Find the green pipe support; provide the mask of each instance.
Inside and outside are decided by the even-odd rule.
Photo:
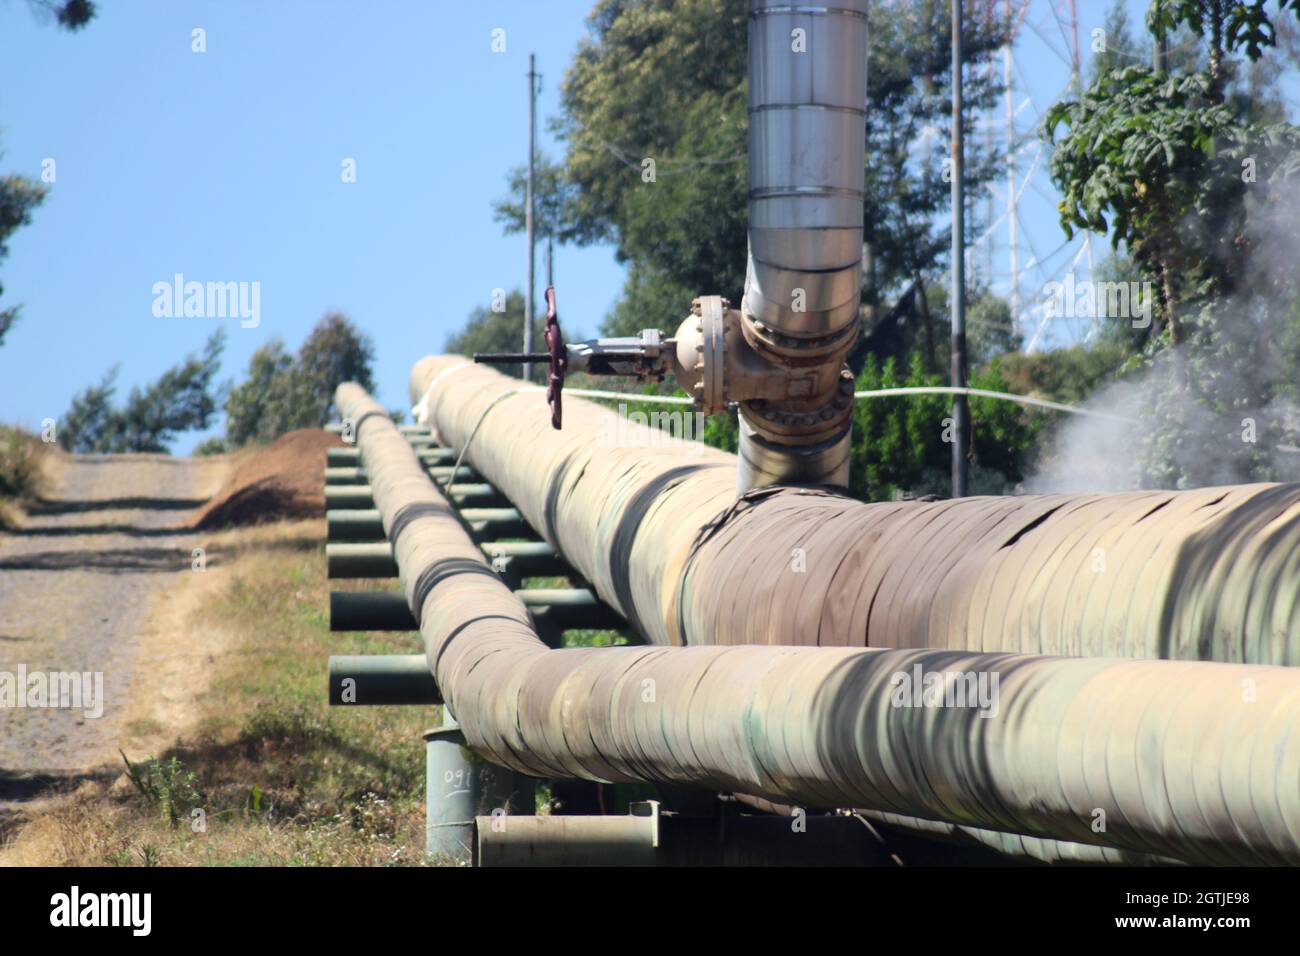
[[[440,484],[445,482],[451,477],[454,469],[456,480],[462,483],[482,483],[482,478],[472,467],[462,465],[458,470],[454,465],[443,466],[437,465],[426,468],[429,475]]]
[[[509,506],[509,502],[490,484],[482,483],[463,484],[452,484],[448,487],[439,486],[439,490],[448,497],[458,507],[472,506],[485,507],[502,507]]]
[[[327,577],[331,579],[354,578],[394,578],[398,576],[398,567],[390,545],[388,541],[326,544]]]
[[[464,508],[459,511],[460,517],[470,529],[473,535],[488,536],[495,538],[520,537],[535,537],[534,533],[517,509],[508,507],[494,507],[492,508]]]
[[[371,488],[368,484],[357,484],[355,485],[340,485],[326,486],[324,491],[325,505],[327,511],[331,509],[374,509],[374,503]]]
[[[415,436],[430,436],[430,431],[427,425],[407,423],[395,426],[401,435]],[[332,422],[325,425],[325,430],[333,434],[338,434],[342,432],[344,425],[340,422]]]
[[[325,468],[324,478],[326,486],[363,485],[367,483],[367,474],[364,467],[353,464]],[[444,466],[436,465],[428,467],[427,472],[436,480],[444,482],[451,476],[454,469],[457,480],[467,483],[481,482],[481,476],[470,467],[464,465],[455,470],[454,465]]]
[[[888,852],[859,820],[845,816],[808,814],[795,825],[790,819],[768,816],[742,816],[702,817],[661,815],[654,800],[632,805],[629,815],[556,815],[523,817],[481,816],[475,820],[475,866],[588,866],[611,867],[648,866],[837,866],[892,865]]]
[[[326,512],[328,542],[355,542],[384,540],[384,531],[380,512],[372,507],[367,509],[331,509]]]
[[[364,467],[354,466],[338,466],[336,467],[326,467],[324,473],[324,481],[327,486],[366,484],[366,473]]]
[[[452,465],[456,462],[458,455],[455,449],[442,447],[432,448],[416,448],[417,458],[425,465]]]
[[[343,446],[341,447],[331,447],[326,449],[326,467],[355,467],[361,464],[360,449],[355,446]]]
[[[481,542],[480,548],[491,565],[502,574],[510,573],[523,577],[566,576],[572,571],[551,544],[538,541],[511,542],[507,541]]]
[[[599,600],[595,594],[587,589],[547,589],[537,588],[517,590],[516,595],[537,619],[539,611],[545,612],[546,623],[552,628],[562,631],[572,629],[618,630],[626,627],[626,623],[618,613]]]
[[[337,632],[372,631],[413,631],[418,628],[402,592],[366,591],[331,591],[330,596],[330,630]]]
[[[418,627],[402,593],[394,591],[331,591],[330,596],[330,630],[340,632],[367,631],[413,631]],[[535,617],[545,617],[547,624],[560,631],[571,629],[620,629],[626,625],[616,613],[601,602],[587,589],[526,589],[515,591],[516,595]]]
[[[331,706],[433,705],[443,702],[424,654],[406,655],[331,655],[328,662],[328,699]]]

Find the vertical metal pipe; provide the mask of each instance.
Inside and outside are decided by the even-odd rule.
[[[967,364],[965,314],[964,224],[964,149],[962,71],[963,60],[962,39],[962,0],[952,0],[952,126],[951,195],[952,217],[951,278],[951,374],[953,387],[964,388],[967,384]],[[969,421],[968,399],[964,394],[957,394],[953,400],[952,497],[963,497],[967,494],[968,478],[968,463],[967,456]]]
[[[442,725],[426,732],[426,855],[439,861],[466,864],[472,859],[474,840],[475,816],[496,817],[520,812],[531,813],[534,781],[509,769],[486,762],[467,746],[464,734],[448,708],[444,705]]]
[[[525,294],[523,353],[532,353],[535,274],[535,252],[534,189],[536,75],[535,68],[535,54],[530,54],[528,78],[529,88],[529,146],[527,172],[525,222],[528,251],[527,282]],[[523,366],[523,379],[531,381],[531,363],[525,362]]]
[[[770,484],[847,484],[850,440],[849,406],[840,404],[838,373],[857,337],[861,299],[866,90],[867,0],[840,0],[830,5],[771,0],[750,0],[748,24],[748,117],[749,257],[741,310],[746,341],[775,365],[796,368],[821,367],[822,373],[803,399],[778,409],[741,402],[739,490]],[[792,439],[788,426],[802,416],[814,430]],[[772,424],[784,414],[785,425]]]
[[[844,0],[833,6],[791,4],[786,0],[751,0],[748,37],[749,185],[749,257],[743,307],[755,325],[750,331],[776,352],[812,356],[836,353],[858,321],[863,223],[867,25],[865,0]]]

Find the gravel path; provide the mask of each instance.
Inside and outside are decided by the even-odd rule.
[[[197,538],[185,528],[193,509],[215,493],[229,469],[225,459],[177,458],[161,455],[70,456],[59,461],[53,494],[30,509],[22,528],[0,536],[0,682],[6,674],[51,670],[103,674],[103,716],[89,719],[83,709],[0,707],[0,803],[33,795],[53,780],[70,778],[104,758],[120,735],[141,627],[153,602],[183,574],[189,574]]]

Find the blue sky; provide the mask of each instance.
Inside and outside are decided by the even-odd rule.
[[[73,394],[120,363],[119,391],[151,381],[223,324],[229,333],[222,378],[241,376],[253,351],[276,335],[294,350],[325,310],[343,310],[376,340],[379,398],[391,407],[405,405],[408,370],[415,359],[436,350],[496,288],[522,287],[527,253],[522,236],[503,237],[490,203],[504,194],[506,172],[527,156],[527,54],[535,51],[544,77],[538,110],[541,147],[558,156],[544,121],[557,113],[561,76],[582,36],[593,0],[350,1],[338,0],[104,0],[90,27],[70,35],[34,13],[26,0],[0,0],[0,171],[40,177],[44,159],[55,159],[57,178],[46,202],[11,240],[11,257],[0,266],[5,304],[23,303],[23,317],[0,348],[0,419],[32,425],[64,413]],[[1024,133],[1069,83],[1064,34],[1047,0],[1034,0],[1016,55],[1018,126]],[[623,270],[605,247],[557,250],[556,275],[562,318],[569,335],[593,334],[622,286]],[[237,319],[156,318],[151,287],[178,273],[188,280],[261,283],[260,325],[243,329]],[[1074,258],[1078,245],[1064,246],[1042,164],[1023,197],[1021,267],[1037,249],[1050,266],[1026,272],[1022,287],[1028,299]],[[1007,251],[1004,225],[991,235],[994,287],[1005,291]],[[1082,0],[1079,30],[1084,49],[1110,2]],[[1048,329],[1042,344],[1069,340],[1079,329]],[[192,53],[192,29],[205,30],[207,53]],[[356,160],[356,183],[340,180],[346,158]],[[505,29],[506,52],[493,53],[493,29]],[[188,435],[175,448],[185,453],[204,435]],[[1140,25],[1143,0],[1129,0]],[[1095,256],[1105,256],[1105,240],[1094,241]],[[977,269],[990,254],[975,252]]]
[[[376,339],[379,397],[392,407],[403,405],[411,362],[434,350],[498,287],[522,286],[527,253],[521,236],[503,237],[489,205],[504,193],[505,174],[527,155],[528,52],[537,51],[543,76],[538,125],[557,112],[559,79],[585,29],[588,0],[485,2],[168,2],[104,0],[93,24],[72,36],[35,17],[25,0],[0,0],[0,170],[39,177],[43,158],[55,158],[57,182],[30,226],[16,233],[1,273],[5,304],[23,303],[23,317],[0,348],[0,419],[32,423],[62,414],[74,393],[120,362],[119,390],[150,381],[224,323],[229,335],[222,376],[241,374],[252,351],[277,334],[293,349],[325,310],[340,308]],[[244,330],[236,320],[156,318],[151,287],[179,272],[193,280],[261,282],[261,325]],[[623,283],[611,249],[560,250],[555,259],[564,320],[571,329],[593,333]],[[191,52],[191,29],[206,30],[207,53]],[[356,159],[357,183],[341,182],[341,162]],[[506,30],[506,52],[493,54],[491,30]],[[201,436],[187,436],[177,447],[187,451]]]

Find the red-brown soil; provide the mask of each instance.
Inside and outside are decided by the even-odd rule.
[[[324,513],[323,473],[328,448],[343,445],[339,437],[320,429],[303,429],[286,433],[266,447],[251,453],[237,468],[226,483],[209,502],[198,510],[193,527],[202,530],[257,524],[289,518],[321,517]]]

